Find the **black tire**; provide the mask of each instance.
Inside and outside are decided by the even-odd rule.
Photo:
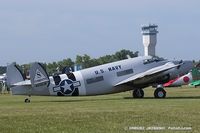
[[[30,103],[30,99],[26,98],[25,101],[25,103]]]
[[[144,96],[144,91],[141,89],[136,89],[134,90],[133,91],[133,98],[143,98]]]
[[[154,97],[157,98],[165,98],[166,96],[166,91],[162,88],[157,88],[154,92]]]

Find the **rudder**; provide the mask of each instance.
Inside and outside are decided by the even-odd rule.
[[[49,77],[46,71],[42,65],[43,64],[39,63],[36,62],[32,64],[30,70],[30,78],[32,87],[48,87],[50,82]]]
[[[196,68],[193,68],[192,71],[193,80],[196,81],[196,80],[200,80],[200,69]]]
[[[17,63],[13,63],[7,66],[7,73],[6,71],[7,79],[7,85],[10,86],[14,85],[16,83],[24,81],[25,79],[22,72],[21,71],[16,64]]]

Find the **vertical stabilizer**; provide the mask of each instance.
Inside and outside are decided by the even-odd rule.
[[[8,86],[10,86],[16,83],[24,81],[25,79],[21,71],[17,66],[16,63],[13,63],[7,66],[7,74],[6,72],[7,78],[7,82]]]
[[[48,87],[50,82],[49,77],[46,71],[43,66],[39,63],[35,62],[37,63],[33,63],[31,66],[30,71],[30,78],[32,87]]]
[[[195,68],[192,69],[192,76],[194,81],[199,80],[200,80],[200,69],[199,69],[195,67]]]

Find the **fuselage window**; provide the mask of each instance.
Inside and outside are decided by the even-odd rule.
[[[133,69],[128,69],[123,71],[117,72],[117,75],[118,77],[128,75],[133,73]]]
[[[90,84],[102,81],[104,80],[103,76],[101,76],[92,78],[86,80],[87,84]]]

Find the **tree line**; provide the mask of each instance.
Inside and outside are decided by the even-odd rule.
[[[59,72],[63,70],[66,67],[70,68],[74,68],[75,65],[80,65],[82,69],[92,67],[99,65],[105,64],[108,63],[125,59],[127,59],[127,55],[131,57],[132,58],[137,57],[139,52],[138,51],[134,52],[129,50],[123,49],[121,50],[114,53],[114,54],[102,56],[98,58],[93,58],[86,54],[82,55],[77,55],[75,61],[74,61],[70,58],[63,59],[62,61],[55,61],[51,63],[42,63],[46,69],[48,74],[52,75],[59,71]],[[20,66],[23,72],[28,72],[29,68],[30,68],[30,64],[24,64]],[[0,74],[2,74],[6,72],[6,67],[0,67]]]
[[[67,67],[68,68],[74,68],[75,65],[80,65],[82,69],[87,68],[93,67],[95,66],[104,64],[125,59],[127,59],[127,55],[131,57],[132,58],[137,57],[139,52],[138,51],[134,52],[129,50],[123,49],[121,50],[114,53],[114,54],[102,56],[98,58],[93,58],[86,54],[82,55],[77,55],[75,61],[74,61],[70,58],[63,59],[62,61],[55,61],[51,63],[42,63],[46,69],[48,74],[53,75],[57,72],[62,72],[63,69]],[[21,65],[21,68],[25,73],[28,72],[29,68],[30,68],[30,64],[25,64]],[[6,67],[0,66],[0,74],[6,73]],[[200,62],[200,61],[193,61],[195,66],[197,64]]]
[[[57,71],[62,71],[65,67],[72,68],[76,65],[80,65],[82,69],[88,68],[104,64],[125,59],[127,59],[127,55],[128,55],[132,58],[137,57],[139,52],[138,51],[134,52],[129,50],[121,49],[123,50],[118,51],[115,53],[111,55],[108,55],[102,56],[98,58],[93,58],[86,54],[82,55],[77,55],[75,61],[74,61],[70,58],[64,59],[61,61],[49,63],[44,63],[44,65],[47,71],[50,75],[54,74]]]

